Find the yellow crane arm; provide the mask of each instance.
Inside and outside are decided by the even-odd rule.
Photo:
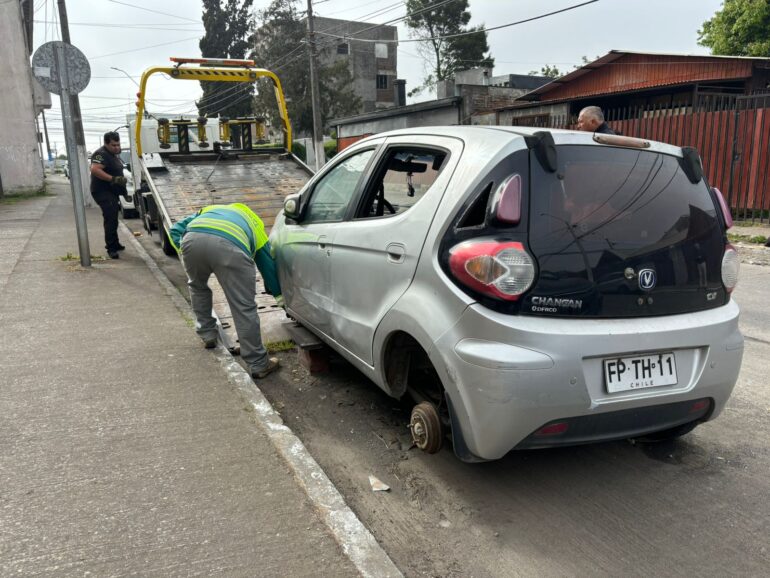
[[[284,95],[280,81],[274,73],[265,69],[249,68],[201,66],[194,68],[189,68],[177,66],[169,67],[155,67],[147,69],[142,75],[138,94],[135,133],[135,139],[138,155],[142,156],[141,127],[145,109],[145,96],[147,80],[154,74],[165,74],[173,79],[222,82],[254,82],[260,78],[266,77],[272,79],[280,116],[283,122],[285,135],[285,147],[290,153],[292,144],[292,133]]]

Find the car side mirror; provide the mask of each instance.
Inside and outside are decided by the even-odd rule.
[[[287,196],[284,201],[284,206],[283,204],[285,218],[295,220],[295,221],[299,220],[300,214],[301,202],[301,198],[300,194],[293,194]]]

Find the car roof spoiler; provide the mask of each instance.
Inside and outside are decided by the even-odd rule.
[[[528,149],[533,150],[538,161],[545,170],[552,173],[557,171],[558,165],[558,158],[555,143],[552,134],[547,131],[539,131],[524,137]]]

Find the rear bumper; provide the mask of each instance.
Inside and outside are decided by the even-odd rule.
[[[639,437],[694,422],[706,421],[713,408],[713,400],[701,398],[694,401],[687,401],[592,414],[551,421],[522,440],[514,449],[534,449],[584,444],[596,442]]]
[[[473,456],[483,459],[498,459],[514,448],[547,447],[617,439],[659,431],[698,419],[711,419],[721,412],[737,380],[742,358],[743,338],[738,329],[739,308],[731,301],[725,307],[697,313],[645,319],[598,320],[547,319],[499,314],[478,305],[469,307],[455,326],[440,338],[431,353],[435,365],[439,367],[463,438],[462,443]],[[675,354],[678,381],[673,385],[613,393],[605,388],[602,360],[606,358],[667,351]],[[576,421],[572,434],[563,437],[549,436],[535,441],[527,438],[544,426],[558,420],[570,420],[584,418]],[[706,398],[711,402],[707,415],[679,415],[678,405]]]

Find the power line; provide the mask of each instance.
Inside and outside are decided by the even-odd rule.
[[[81,94],[79,98],[103,99],[110,100],[126,100],[126,98],[124,97],[93,95],[89,95]],[[189,99],[179,98],[175,99],[163,98],[155,98],[152,100],[159,101],[188,102]]]
[[[89,58],[89,60],[93,60],[98,59],[139,51],[145,50],[157,47],[180,43],[198,39],[200,37],[196,35],[196,36],[158,44],[146,46],[139,48],[127,50],[106,54],[101,55],[94,57]]]
[[[280,64],[284,60],[296,52],[305,48],[304,38],[296,47],[285,54],[276,58],[269,62],[269,68],[276,70],[274,67]],[[374,11],[363,15],[359,18],[364,19],[369,17],[378,16],[390,11],[395,7],[399,7],[403,5],[403,2],[396,2],[396,3],[385,6]],[[347,26],[350,23],[346,21],[340,24],[335,25],[318,32],[331,32]],[[295,58],[283,64],[279,67],[282,68],[286,65],[297,60],[299,58]],[[320,48],[327,47],[320,44]],[[332,45],[330,41],[327,45],[328,46]],[[298,57],[304,56],[303,54]]]
[[[377,4],[381,2],[381,0],[374,0],[374,1],[363,4],[357,7],[357,8],[361,8],[372,5],[373,4]],[[342,13],[349,12],[356,9],[356,8],[352,9],[348,8],[334,12],[329,13],[329,15]],[[401,2],[398,3],[401,4]]]
[[[159,23],[158,24],[128,23],[124,24],[104,23],[80,22],[69,22],[69,25],[74,26],[96,27],[103,28],[128,28],[136,30],[141,29],[152,30],[175,31],[188,31],[203,30],[202,25],[196,28],[189,24]],[[42,24],[52,24],[53,21],[36,19],[32,22]]]
[[[347,26],[350,22],[346,22],[321,31],[317,31],[318,34],[323,34],[335,38],[340,38],[346,40],[353,40],[361,42],[390,43],[398,43],[398,40],[368,40],[352,37],[365,32],[394,23],[405,20],[410,16],[438,8],[456,0],[441,0],[419,10],[398,18],[379,24],[374,25],[359,31],[343,36],[329,34],[329,32]],[[361,17],[364,18],[370,15],[380,15],[386,12],[391,11],[393,6],[399,7],[403,5],[403,1],[398,3],[384,7]],[[279,66],[272,69],[275,71],[285,67],[305,56],[301,54],[285,62]],[[304,46],[301,42],[300,45],[285,55],[273,61],[273,66]],[[324,49],[331,47],[334,41],[331,40],[324,43],[317,43],[316,48]]]
[[[541,19],[561,13],[573,10],[584,6],[598,2],[600,0],[588,0],[588,1],[561,9],[526,19],[505,24],[498,26],[448,35],[406,40],[388,40],[382,39],[374,40],[362,39],[358,38],[354,40],[361,42],[394,43],[401,43],[422,42],[432,40],[440,40],[461,37],[476,34],[485,33],[526,23]],[[331,37],[343,39],[349,38],[354,35],[343,36],[328,34],[319,31],[318,34],[323,34]]]
[[[176,15],[168,13],[158,11],[154,10],[144,7],[123,2],[116,0],[108,0],[109,2],[121,5],[130,7],[141,10],[175,18],[191,22],[197,23],[198,25],[199,21],[186,18]]]
[[[326,30],[327,31],[336,29],[340,28],[344,26],[349,22],[359,22],[365,19],[372,17],[379,16],[385,13],[392,11],[401,7],[404,5],[404,2],[396,2],[396,3],[385,6],[378,9],[370,13],[365,14],[358,17],[354,20],[349,20],[342,24],[338,25]],[[324,17],[326,16],[320,15],[318,17]]]
[[[376,28],[406,20],[410,17],[421,13],[439,8],[444,5],[457,1],[455,0],[442,0],[442,1],[435,3],[414,12],[408,13],[404,16],[369,27],[351,34],[350,37],[355,36]]]

